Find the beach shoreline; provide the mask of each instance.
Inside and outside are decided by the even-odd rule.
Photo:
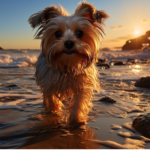
[[[149,51],[141,53],[141,51],[137,56],[139,57],[136,63],[131,59],[137,55],[130,52],[111,52],[111,54],[104,51],[100,58],[108,58],[109,69],[104,67],[107,65],[101,66],[96,66],[100,74],[99,79],[101,88],[100,93],[95,93],[95,97],[92,99],[93,103],[93,107],[89,114],[88,124],[84,128],[84,130],[79,128],[68,128],[65,121],[62,124],[56,116],[45,112],[42,95],[39,88],[37,87],[34,76],[34,64],[40,52],[34,53],[33,51],[21,52],[13,51],[12,54],[6,52],[0,56],[1,63],[0,72],[0,120],[0,133],[1,131],[0,140],[0,148],[24,148],[28,149],[32,148],[36,149],[37,148],[66,148],[64,149],[83,148],[104,149],[111,148],[112,144],[106,147],[106,141],[110,141],[107,144],[109,144],[113,141],[119,144],[114,146],[122,147],[124,142],[134,142],[132,141],[124,141],[129,138],[118,136],[118,132],[128,132],[128,134],[135,134],[133,132],[123,127],[122,124],[132,122],[135,117],[141,114],[146,114],[150,112],[150,98],[149,89],[137,87],[135,86],[135,82],[142,77],[146,77],[149,76],[149,65],[150,67],[149,59],[145,60]],[[141,148],[150,148],[150,144],[147,142],[140,144]],[[114,63],[122,61],[128,63],[120,65],[113,65],[109,64],[110,61]],[[122,127],[116,130],[112,130],[112,124]],[[111,100],[107,102],[100,100],[105,97],[109,97]],[[130,58],[131,62],[127,62],[127,58]],[[62,130],[67,130],[68,135]],[[138,143],[142,142],[141,138]],[[95,139],[99,141],[91,141]],[[64,115],[60,118],[63,119]]]

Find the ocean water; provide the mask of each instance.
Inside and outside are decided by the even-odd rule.
[[[0,148],[19,148],[31,138],[36,136],[44,130],[53,126],[56,125],[54,120],[58,118],[47,113],[43,104],[42,94],[39,89],[36,85],[34,77],[34,73],[35,69],[34,66],[40,53],[40,50],[8,50],[4,51],[0,50]],[[97,67],[100,74],[99,78],[101,87],[100,93],[95,93],[93,100],[94,107],[89,114],[89,125],[95,125],[100,128],[105,128],[105,124],[101,125],[98,118],[106,118],[102,121],[107,120],[105,123],[108,129],[108,121],[110,125],[112,119],[112,124],[121,121],[118,119],[123,119],[132,120],[133,116],[150,112],[150,89],[142,88],[135,87],[134,85],[137,80],[142,77],[150,76],[150,63],[142,63],[141,59],[150,60],[150,50],[143,51],[101,51],[98,58],[104,58],[108,59],[108,63],[112,60],[116,60],[125,62],[129,59],[138,59],[136,64],[129,63],[126,65],[114,66],[112,65],[109,69],[102,67]],[[105,103],[98,100],[104,96],[108,96],[116,101],[116,103],[112,104]],[[103,135],[107,141],[108,135],[102,132],[97,132],[103,137]],[[118,135],[115,135],[116,140],[119,140]],[[58,148],[57,146],[52,148]]]

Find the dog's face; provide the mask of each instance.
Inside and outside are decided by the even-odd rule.
[[[42,42],[41,44],[43,53],[45,56],[48,64],[62,69],[66,68],[72,69],[81,68],[85,68],[91,64],[95,60],[100,47],[100,38],[103,32],[104,32],[102,26],[104,20],[109,17],[105,11],[98,11],[90,4],[86,2],[83,2],[78,5],[74,14],[70,16],[66,10],[62,6],[58,7],[52,6],[44,9],[44,10],[32,15],[29,19],[29,22],[34,29],[37,25],[41,25],[40,26],[37,32],[36,38],[41,38]]]

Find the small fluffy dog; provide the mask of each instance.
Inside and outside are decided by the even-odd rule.
[[[72,97],[72,99],[69,104],[69,113],[70,115],[68,119],[69,123],[74,124],[84,124],[87,120],[87,116],[92,106],[91,98],[95,90],[99,92],[100,89],[98,77],[98,72],[95,66],[95,64],[100,47],[100,39],[104,31],[102,27],[104,24],[104,20],[108,18],[108,14],[104,11],[97,11],[94,6],[86,2],[80,2],[77,7],[74,14],[70,15],[61,5],[58,7],[54,6],[48,7],[43,10],[36,13],[30,16],[29,22],[33,28],[39,26],[35,38],[41,39],[41,43],[42,51],[40,55],[36,64],[36,69],[35,76],[37,85],[39,85],[43,94],[44,102],[49,109],[53,112],[62,110],[63,105],[62,101],[67,98]]]

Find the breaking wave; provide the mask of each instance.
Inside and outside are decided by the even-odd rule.
[[[0,57],[0,68],[19,68],[26,67],[30,67],[34,66],[37,60],[38,56],[38,54],[31,54],[27,53],[29,54],[24,54],[22,53],[21,55],[15,54],[17,55],[11,54],[1,54]]]
[[[99,58],[107,58],[108,60],[117,59],[121,60],[134,59],[144,59],[149,60],[150,58],[150,50],[144,50],[146,51],[142,50],[138,50],[138,51],[133,50],[131,51],[118,51],[120,52],[116,51],[111,51],[105,52],[107,51],[100,52]]]
[[[38,58],[38,56],[41,51],[39,50],[21,50],[23,51],[15,50],[8,50],[4,51],[0,51],[0,68],[16,68],[29,67],[33,67],[35,64]],[[116,60],[114,59],[125,61],[123,60],[132,59],[143,59],[150,60],[150,50],[139,50],[137,51],[134,50],[130,51],[101,51],[99,57],[100,58],[105,58],[109,60]]]

